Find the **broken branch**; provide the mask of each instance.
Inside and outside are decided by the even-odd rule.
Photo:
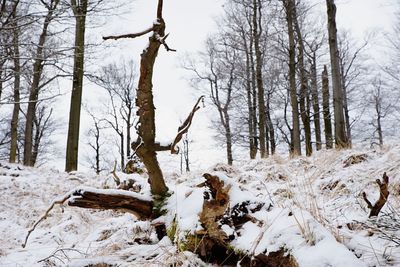
[[[176,150],[175,147],[179,142],[184,134],[187,133],[191,125],[195,112],[200,109],[199,102],[204,99],[204,95],[198,99],[191,112],[184,122],[179,128],[178,126],[178,133],[173,142],[171,145],[171,154],[178,154],[180,150]]]
[[[169,33],[167,34],[163,37],[158,36],[158,38],[157,38],[160,43],[161,44],[165,47],[166,51],[167,51],[170,52],[168,51],[176,52],[176,50],[175,49],[171,49],[166,43],[165,41],[169,35]]]
[[[105,36],[104,35],[103,40],[107,40],[111,39],[116,40],[124,38],[134,38],[139,37],[148,33],[154,30],[154,26],[141,32],[136,33],[128,34],[113,36]]]
[[[378,216],[379,213],[387,201],[389,194],[388,186],[389,180],[389,178],[385,172],[382,177],[382,181],[378,179],[376,181],[380,189],[380,196],[376,203],[374,205],[368,200],[365,192],[362,193],[363,198],[366,202],[368,207],[371,211],[369,217]]]
[[[36,226],[48,216],[48,214],[53,208],[56,204],[60,204],[61,205],[70,197],[71,193],[65,194],[62,198],[54,200],[43,215],[38,219],[28,231],[28,233],[22,246],[24,249],[26,246],[26,244],[31,233],[35,230]]]

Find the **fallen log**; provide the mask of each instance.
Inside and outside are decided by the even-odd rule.
[[[74,206],[83,208],[98,209],[106,209],[121,210],[130,212],[136,215],[140,219],[147,219],[152,217],[153,202],[150,198],[146,198],[139,194],[125,190],[103,189],[102,190],[90,188],[81,188],[72,192],[71,196],[68,200],[68,206]]]
[[[39,223],[45,219],[56,204],[63,205],[66,201],[69,206],[74,206],[83,208],[119,210],[132,213],[140,219],[150,219],[153,215],[153,201],[151,197],[147,197],[137,193],[124,190],[108,189],[98,189],[87,187],[81,187],[71,191],[63,196],[53,201],[45,212],[33,225],[28,231],[28,232],[22,247],[25,247],[30,235],[35,229]]]

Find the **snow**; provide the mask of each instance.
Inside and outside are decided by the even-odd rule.
[[[282,250],[293,256],[299,266],[400,266],[400,246],[386,239],[375,229],[362,224],[374,225],[374,220],[368,219],[369,210],[361,195],[364,190],[373,204],[380,195],[375,180],[382,177],[383,171],[388,173],[390,196],[381,213],[400,214],[400,146],[392,146],[377,150],[318,151],[311,157],[298,157],[291,160],[277,155],[264,160],[242,161],[233,167],[222,164],[218,164],[207,170],[202,170],[178,176],[173,169],[165,170],[165,177],[172,194],[165,206],[168,212],[157,220],[165,222],[168,228],[176,224],[176,235],[173,241],[166,237],[159,241],[152,225],[156,222],[140,221],[132,214],[113,211],[88,210],[74,207],[56,205],[45,220],[40,223],[31,235],[25,248],[21,247],[28,230],[54,200],[76,189],[121,194],[114,183],[111,175],[99,176],[93,174],[77,172],[69,174],[43,168],[33,168],[0,162],[0,262],[0,266],[84,266],[97,263],[106,263],[121,266],[167,266],[172,263],[181,266],[205,266],[195,254],[180,249],[179,243],[184,241],[187,235],[203,228],[198,220],[203,204],[204,188],[196,186],[205,181],[201,174],[206,172],[219,177],[229,189],[230,209],[245,201],[252,203],[266,203],[262,208],[249,214],[253,218],[237,230],[223,224],[222,231],[236,238],[229,244],[236,249],[254,255]],[[117,173],[121,180],[133,179],[142,189],[140,193],[124,191],[121,193],[151,201],[149,186],[146,175],[129,175]],[[343,162],[351,156],[364,153],[368,156],[365,161],[345,167]],[[391,233],[400,237],[400,229],[393,229]]]

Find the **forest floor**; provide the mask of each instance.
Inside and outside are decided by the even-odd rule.
[[[28,230],[45,211],[52,201],[77,187],[88,186],[97,188],[114,187],[111,175],[96,175],[78,172],[69,174],[45,168],[32,168],[0,162],[0,266],[93,266],[102,262],[106,266],[208,266],[194,254],[184,250],[184,240],[187,235],[201,228],[198,215],[202,208],[204,190],[195,186],[204,181],[202,174],[206,172],[219,176],[227,183],[237,185],[230,188],[230,207],[247,200],[255,200],[265,202],[265,208],[251,214],[259,222],[249,221],[239,229],[221,228],[228,234],[233,234],[235,238],[230,245],[237,251],[251,255],[282,250],[291,255],[300,267],[338,266],[400,266],[400,145],[373,150],[318,151],[311,157],[300,157],[293,159],[274,156],[264,160],[242,161],[231,167],[220,163],[206,170],[180,175],[167,170],[165,174],[169,188],[174,192],[166,205],[168,211],[164,219],[168,228],[175,227],[175,240],[170,240],[167,236],[159,241],[151,221],[138,221],[134,215],[125,212],[91,210],[65,206],[56,206],[32,234],[25,248],[21,247]],[[381,178],[385,171],[389,177],[389,197],[377,220],[368,218],[369,210],[361,192],[365,192],[372,204],[379,198],[379,188],[375,180]],[[130,176],[119,173],[120,177],[132,177],[143,186],[141,193],[148,194],[147,178],[135,174]]]

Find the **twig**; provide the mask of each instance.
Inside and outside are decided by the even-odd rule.
[[[28,233],[22,246],[24,249],[26,246],[26,244],[30,235],[35,229],[38,224],[48,216],[48,214],[53,208],[56,204],[60,204],[61,205],[71,196],[71,192],[69,192],[61,198],[59,199],[54,200],[47,210],[46,211],[34,224],[28,231]]]

